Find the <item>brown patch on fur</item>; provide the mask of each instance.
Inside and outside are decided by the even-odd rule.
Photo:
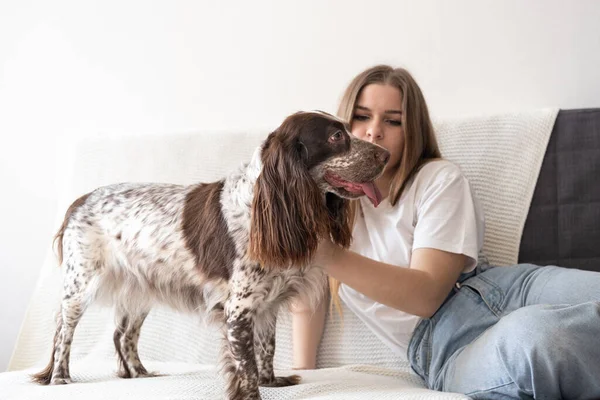
[[[43,385],[48,385],[50,384],[54,368],[55,354],[56,347],[58,342],[62,327],[62,317],[59,315],[57,319],[57,326],[54,338],[50,361],[48,364],[43,370],[38,373],[31,375],[32,381]]]
[[[221,210],[220,197],[225,181],[219,181],[214,183],[200,184],[187,195],[184,206],[182,227],[187,247],[195,256],[198,267],[209,278],[223,278],[228,280],[231,275],[231,271],[235,257],[235,245],[228,232],[227,225]]]
[[[352,238],[352,232],[350,206],[350,201],[337,196],[331,193],[327,193],[326,198],[326,204],[329,216],[331,237],[334,242],[344,248],[348,248],[350,246]]]
[[[79,207],[85,203],[90,194],[90,192],[80,197],[73,202],[66,211],[64,220],[59,230],[54,237],[53,245],[58,241],[57,251],[59,264],[62,264],[63,258],[63,249],[62,242],[65,231],[71,216]]]
[[[262,156],[263,169],[256,182],[251,212],[249,256],[265,267],[287,267],[291,265],[300,266],[308,264],[313,257],[321,238],[329,233],[329,216],[323,200],[323,195],[300,159],[300,154],[294,142],[283,143],[276,132],[270,135],[265,145]]]

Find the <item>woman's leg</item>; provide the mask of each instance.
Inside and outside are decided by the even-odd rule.
[[[507,314],[521,307],[537,304],[564,304],[573,305],[593,301],[600,301],[600,273],[575,269],[570,269],[553,266],[540,267],[528,264],[523,264],[512,267],[495,267],[484,271],[480,276],[484,279],[488,279],[500,288],[504,294],[505,298],[503,302],[503,314]]]
[[[597,342],[600,335],[600,304],[595,301],[576,305],[535,305],[524,307],[504,317],[470,344],[455,352],[438,375],[436,389],[467,394],[474,398],[494,399],[498,398],[577,399],[600,398],[600,347]]]
[[[485,270],[477,277],[463,282],[464,290],[476,292],[499,319],[495,322],[483,315],[489,326],[482,325],[477,338],[464,341],[457,337],[448,340],[463,343],[453,347],[450,343],[440,346],[434,339],[433,348],[445,348],[444,361],[438,360],[429,381],[436,389],[467,393],[476,398],[526,398],[531,395],[540,398],[600,398],[600,347],[597,342],[600,337],[600,273],[554,267],[540,267],[529,265],[520,265],[513,267],[498,267]],[[434,336],[440,339],[440,327],[447,335],[449,326],[441,327],[456,319],[457,308],[453,307],[455,312],[445,312],[438,324]],[[468,328],[467,332],[473,337],[477,330]],[[473,321],[474,326],[479,322]]]
[[[482,398],[527,398],[528,394],[565,390],[565,398],[578,398],[578,390],[583,390],[581,398],[600,398],[600,393],[596,392],[600,374],[600,348],[597,344],[600,338],[600,273],[554,267],[539,267],[531,265],[519,265],[512,267],[484,267],[478,275],[461,282],[461,287],[431,319],[422,321],[413,335],[408,354],[413,369],[434,389],[471,393]],[[560,384],[552,387],[548,380]]]

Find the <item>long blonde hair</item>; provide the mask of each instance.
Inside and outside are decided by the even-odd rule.
[[[352,124],[355,111],[356,103],[364,87],[371,84],[382,84],[396,87],[402,95],[402,122],[405,137],[400,164],[391,182],[388,197],[392,207],[396,204],[407,184],[415,174],[423,165],[432,160],[441,158],[441,156],[425,99],[419,86],[409,72],[402,68],[396,68],[386,65],[376,65],[362,72],[353,79],[346,89],[340,103],[337,114],[341,118]],[[340,282],[330,277],[329,282],[331,297],[331,305],[335,307],[341,315],[342,312],[341,305],[338,293]],[[351,216],[350,221],[354,222],[360,205],[358,201],[353,201],[351,205]]]

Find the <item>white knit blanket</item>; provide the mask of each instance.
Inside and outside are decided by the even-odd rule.
[[[444,157],[458,164],[471,183],[484,207],[486,222],[486,230],[483,251],[492,265],[506,266],[517,264],[521,236],[545,152],[556,117],[559,109],[544,109],[528,112],[439,121],[435,124],[440,147]]]
[[[28,382],[26,374],[46,365],[55,328],[53,318],[60,300],[61,275],[54,254],[49,250],[19,336],[7,373],[0,374],[0,398],[7,399],[123,398],[129,399],[187,399],[222,398],[223,383],[215,368],[220,341],[216,329],[202,325],[200,316],[182,315],[163,308],[153,310],[144,324],[140,340],[140,357],[149,369],[163,375],[155,378],[123,380],[115,377],[116,365],[112,336],[114,327],[112,311],[92,306],[85,314],[76,331],[73,344],[71,374],[75,384],[58,387],[40,387]],[[532,112],[437,121],[435,125],[444,156],[460,165],[472,183],[484,207],[487,223],[484,249],[491,262],[498,265],[514,264],[517,260],[520,237],[549,137],[557,114],[557,110],[540,110]],[[188,183],[217,179],[250,157],[254,149],[266,135],[265,131],[253,133],[207,133],[153,137],[101,138],[65,143],[59,182],[61,210],[56,218],[56,227],[60,224],[67,206],[75,197],[100,185],[124,181],[150,181]],[[299,372],[305,379],[295,387],[260,390],[265,399],[457,399],[465,396],[429,391],[411,370],[405,358],[395,356],[346,307],[343,324],[336,314],[329,316],[319,351],[318,370]],[[291,373],[291,327],[289,314],[284,311],[279,318],[275,362],[276,374]]]

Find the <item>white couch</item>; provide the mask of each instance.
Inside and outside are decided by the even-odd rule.
[[[112,310],[93,307],[86,312],[76,331],[72,351],[71,375],[74,383],[63,386],[39,386],[29,381],[28,374],[38,370],[48,363],[54,330],[53,316],[58,308],[60,296],[60,272],[53,253],[50,249],[24,322],[7,372],[0,374],[0,399],[63,399],[68,398],[97,399],[204,399],[223,398],[223,383],[215,366],[221,341],[214,328],[203,324],[200,316],[181,315],[164,308],[154,309],[143,326],[140,342],[140,356],[147,368],[163,375],[152,378],[124,380],[116,377],[116,361],[112,339],[114,327]],[[489,222],[485,248],[491,261],[501,265],[515,262],[518,243],[537,174],[557,110],[540,110],[535,112],[440,121],[436,123],[444,155],[460,164],[480,195]],[[61,211],[56,217],[57,228],[68,204],[79,195],[101,185],[126,181],[148,181],[186,184],[217,179],[249,159],[253,151],[267,135],[267,131],[249,133],[229,132],[206,132],[197,134],[86,139],[65,143],[59,185]],[[346,308],[343,323],[336,314],[329,316],[320,348],[317,370],[301,371],[303,383],[290,388],[260,388],[264,399],[437,399],[459,399],[467,396],[429,391],[411,370],[404,357],[392,353]],[[291,358],[290,315],[282,310],[278,323],[275,367],[277,375],[290,374]],[[515,166],[502,168],[508,153],[524,146],[524,139],[535,143]],[[482,138],[492,144],[480,155],[474,146]],[[508,211],[503,206],[508,200],[514,206]],[[503,185],[499,190],[493,189],[499,182]],[[516,249],[511,239],[516,236]],[[515,194],[523,199],[515,202]]]

